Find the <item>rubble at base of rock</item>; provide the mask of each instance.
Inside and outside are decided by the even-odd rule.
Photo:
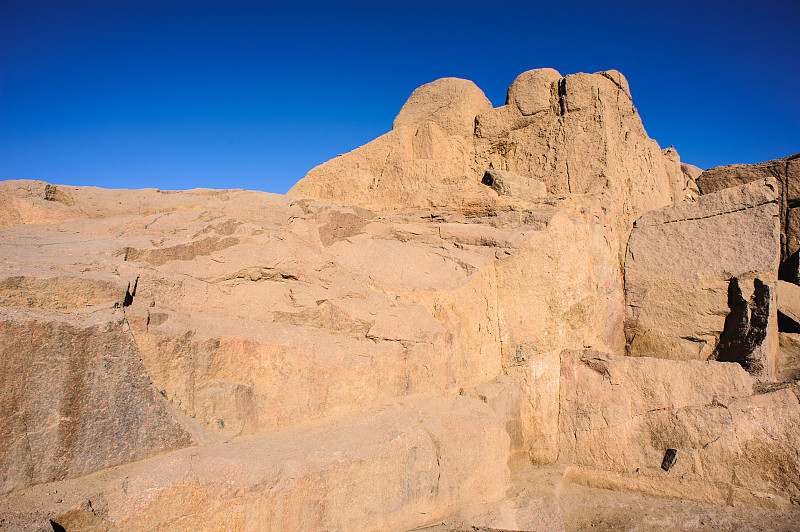
[[[363,530],[464,529],[562,530],[594,523],[588,499],[617,497],[635,506],[675,511],[666,498],[688,501],[723,528],[749,511],[764,523],[796,522],[800,509],[800,295],[795,218],[800,219],[798,155],[754,165],[735,165],[703,171],[648,138],[624,77],[617,70],[564,76],[549,68],[521,73],[497,109],[471,81],[446,78],[419,87],[406,102],[388,134],[313,169],[286,196],[242,190],[109,190],[27,181],[0,181],[0,530]]]

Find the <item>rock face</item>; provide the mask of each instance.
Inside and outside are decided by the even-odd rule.
[[[443,78],[416,89],[396,118],[390,132],[359,148],[316,167],[290,190],[290,195],[327,201],[353,204],[376,210],[397,210],[454,206],[470,209],[485,203],[486,191],[475,177],[473,134],[475,116],[492,108],[482,91],[470,81],[454,78]]]
[[[535,200],[546,196],[546,190],[544,183],[527,179],[513,173],[499,170],[490,169],[485,172],[481,182],[502,196],[510,196],[528,200]]]
[[[290,195],[328,201],[352,203],[375,210],[401,210],[436,207],[476,209],[508,204],[477,185],[489,169],[513,172],[522,178],[519,199],[530,199],[524,180],[544,182],[549,194],[601,194],[609,199],[605,208],[612,208],[616,239],[625,240],[634,220],[644,213],[682,199],[687,184],[676,153],[663,155],[657,144],[647,136],[632,101],[626,79],[617,71],[562,76],[553,69],[538,69],[522,73],[509,88],[506,105],[493,109],[483,94],[472,82],[451,78],[440,79],[417,89],[399,112],[391,132],[362,147],[316,167],[289,191]]]
[[[777,186],[774,180],[764,180],[702,196],[694,203],[677,205],[650,212],[637,221],[629,239],[625,267],[626,315],[626,333],[629,355],[688,360],[722,359],[739,361],[749,366],[752,371],[767,378],[774,376],[777,353],[777,316],[774,292],[778,274],[780,237]]]
[[[0,492],[4,493],[25,486],[77,476],[102,468],[148,457],[158,453],[192,444],[191,436],[171,417],[163,400],[152,387],[121,310],[98,311],[80,319],[48,312],[38,312],[5,307],[0,312],[0,381],[4,390],[0,397],[0,464]]]
[[[708,502],[767,507],[786,506],[800,494],[800,406],[794,393],[786,388],[753,395],[753,380],[739,365],[718,362],[680,361],[609,356],[593,351],[562,353],[560,436],[561,454],[558,460],[588,468],[573,470],[578,479],[596,487],[633,488],[661,496],[685,498]],[[671,449],[677,451],[671,467],[663,468],[665,453]]]
[[[505,105],[495,110],[474,83],[449,77],[418,88],[400,111],[389,134],[312,170],[287,196],[237,190],[108,190],[25,181],[0,182],[0,529],[22,527],[88,530],[171,530],[266,529],[409,530],[469,515],[467,526],[565,528],[558,504],[517,486],[502,503],[511,478],[533,465],[559,469],[561,481],[746,507],[781,507],[798,500],[799,426],[796,286],[778,283],[784,182],[762,179],[700,196],[695,182],[701,172],[647,137],[623,76],[615,71],[567,76],[545,68],[524,73],[510,86]]]
[[[485,403],[462,396],[392,403],[377,409],[336,417],[327,422],[292,428],[231,443],[186,449],[107,471],[101,482],[96,475],[61,485],[61,492],[84,504],[83,509],[66,511],[52,519],[65,528],[94,516],[95,525],[125,530],[375,530],[404,530],[416,526],[422,514],[429,521],[444,518],[465,501],[480,500],[489,501],[501,498],[508,484],[507,452],[509,439],[502,422]],[[25,496],[47,498],[35,490],[10,501],[26,506]]]
[[[696,180],[702,194],[714,193],[724,189],[755,181],[772,178],[777,182],[780,200],[782,275],[785,279],[795,283],[800,282],[798,275],[798,250],[800,250],[800,183],[800,153],[785,157],[752,165],[736,164],[712,168],[702,173]]]
[[[478,168],[490,167],[511,171],[528,178],[545,182],[549,194],[601,194],[608,198],[606,205],[614,210],[615,229],[622,240],[626,239],[634,220],[649,210],[665,206],[680,199],[684,186],[679,159],[665,156],[656,143],[647,136],[633,103],[627,80],[618,72],[613,70],[591,74],[580,73],[563,77],[551,68],[522,73],[509,88],[506,105],[477,116],[475,130],[475,154]]]

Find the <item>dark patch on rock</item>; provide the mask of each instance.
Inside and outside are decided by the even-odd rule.
[[[763,368],[763,362],[752,355],[766,338],[769,316],[771,293],[771,287],[765,284],[759,279],[754,279],[754,292],[749,302],[744,299],[738,279],[734,277],[730,281],[728,293],[728,305],[731,311],[726,318],[724,328],[715,351],[710,358],[722,362],[736,362],[740,364],[750,373],[760,373]]]

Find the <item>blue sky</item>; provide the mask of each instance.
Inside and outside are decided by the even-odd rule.
[[[532,68],[552,67],[564,74],[616,68],[625,74],[648,133],[663,147],[674,145],[684,160],[704,168],[738,162],[751,163],[800,152],[800,1],[722,2],[442,2],[438,1],[372,2],[113,0],[1,0],[0,5],[0,179],[42,179],[53,183],[121,188],[248,188],[283,193],[314,166],[389,131],[392,120],[413,89],[438,77],[455,76],[473,80],[497,107],[503,104],[507,87],[519,73]]]

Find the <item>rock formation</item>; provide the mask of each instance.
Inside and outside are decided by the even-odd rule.
[[[569,483],[714,504],[780,510],[790,520],[800,499],[800,289],[786,273],[790,260],[793,157],[744,178],[733,170],[702,172],[647,137],[624,77],[616,71],[562,76],[551,68],[524,72],[509,88],[505,106],[495,109],[472,82],[447,77],[418,88],[403,106],[388,134],[311,170],[286,196],[238,190],[107,190],[18,180],[0,183],[0,529],[133,530],[406,530],[456,519],[471,527],[563,530],[574,516]],[[560,479],[550,494],[535,497],[530,475]]]

